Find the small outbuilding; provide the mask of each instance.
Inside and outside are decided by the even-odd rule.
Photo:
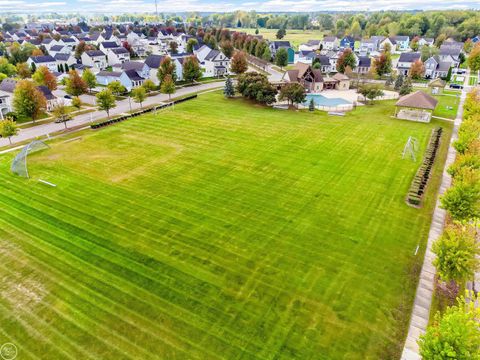
[[[446,82],[443,80],[439,78],[433,80],[428,83],[428,87],[430,88],[432,96],[433,95],[441,94],[443,91],[446,85]]]
[[[416,91],[416,92],[406,95],[402,97],[398,100],[396,104],[395,115],[396,118],[413,121],[423,122],[427,123],[430,122],[432,114],[436,107],[438,102],[438,100],[426,93],[422,91]]]

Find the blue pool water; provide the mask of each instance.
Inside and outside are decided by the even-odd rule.
[[[305,104],[307,107],[313,97],[313,99],[315,104],[321,106],[336,106],[340,105],[351,104],[352,103],[348,101],[340,98],[327,98],[319,94],[307,94]]]

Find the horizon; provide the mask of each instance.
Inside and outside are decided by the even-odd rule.
[[[413,0],[391,0],[381,0],[375,3],[372,9],[372,3],[349,0],[334,1],[330,0],[302,0],[298,1],[284,0],[251,1],[243,2],[239,0],[225,0],[221,1],[203,0],[187,0],[181,3],[158,3],[158,13],[180,13],[189,12],[212,13],[228,13],[236,11],[255,11],[259,13],[273,13],[341,12],[411,11],[458,10],[480,10],[480,2],[470,2],[462,0],[439,0],[421,3]],[[93,0],[42,1],[38,0],[27,1],[23,0],[0,0],[0,14],[4,15],[13,14],[19,14],[26,15],[42,13],[72,13],[72,8],[76,9],[73,13],[117,14],[134,13],[155,13],[155,0],[109,0],[105,1]]]

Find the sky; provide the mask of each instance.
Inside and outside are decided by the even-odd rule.
[[[269,0],[263,1],[247,0],[243,1],[239,0],[158,0],[158,12],[208,11],[217,12],[229,12],[235,10],[278,11],[320,11],[333,10],[337,11],[354,10],[405,10],[416,9],[420,10],[441,9],[480,9],[480,0],[472,0],[468,1],[462,0],[367,0]],[[137,12],[155,12],[155,0],[52,0],[48,1],[40,0],[0,0],[0,15],[5,12],[22,12],[31,13],[40,11],[77,12],[132,13]]]

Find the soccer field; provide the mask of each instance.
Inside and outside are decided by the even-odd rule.
[[[30,181],[8,173],[12,154],[0,156],[0,279],[0,343],[11,342],[17,345],[20,359],[382,359],[398,358],[405,337],[434,202],[451,130],[449,122],[416,123],[392,119],[392,101],[358,109],[344,117],[329,117],[325,114],[268,109],[237,99],[227,100],[219,93],[209,93],[175,107],[173,111],[144,115],[100,130],[83,132],[75,142],[54,141],[49,149],[29,157]],[[424,208],[417,209],[406,206],[405,197],[433,127],[444,126],[444,136]],[[415,163],[400,156],[408,136],[417,137],[422,148]],[[55,188],[39,183],[38,178],[57,184]],[[414,256],[418,243],[421,251]]]

